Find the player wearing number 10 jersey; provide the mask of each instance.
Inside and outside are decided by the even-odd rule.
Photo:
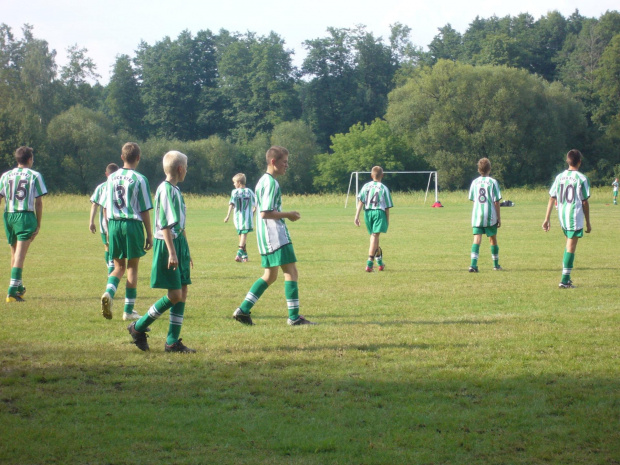
[[[4,221],[6,236],[11,249],[11,278],[6,300],[7,303],[24,301],[22,297],[25,291],[22,281],[22,274],[24,262],[29,246],[40,230],[42,215],[42,196],[48,193],[42,177],[39,173],[31,169],[34,161],[33,148],[22,146],[16,150],[15,157],[18,167],[3,174],[0,180],[0,197],[4,197],[5,203]]]
[[[469,193],[469,200],[474,202],[472,214],[473,243],[471,251],[471,260],[469,272],[478,272],[478,264],[479,252],[482,238],[482,234],[486,234],[489,239],[491,246],[491,252],[494,268],[497,272],[503,269],[499,264],[499,248],[497,240],[497,229],[501,226],[500,207],[501,194],[498,182],[489,176],[491,169],[491,163],[487,158],[483,158],[478,161],[478,171],[481,176],[477,178],[472,182]]]
[[[564,253],[562,277],[559,288],[574,288],[570,276],[573,266],[578,239],[583,236],[584,222],[585,220],[585,232],[590,233],[591,229],[588,198],[590,197],[590,187],[588,178],[578,171],[582,161],[582,155],[579,150],[573,149],[567,155],[568,169],[557,176],[549,192],[550,197],[546,214],[545,220],[542,226],[546,233],[550,228],[550,215],[557,199],[558,212],[560,224],[566,237],[566,248]]]
[[[137,294],[138,270],[139,259],[151,248],[153,243],[149,211],[153,208],[148,180],[135,170],[140,162],[140,149],[137,144],[129,142],[123,146],[121,157],[124,163],[123,168],[116,171],[108,177],[105,206],[108,223],[109,255],[114,261],[114,270],[109,276],[106,289],[101,299],[102,315],[108,319],[112,319],[112,303],[119,283],[127,268],[127,276],[124,313],[123,320],[134,320],[141,317],[134,309]],[[146,243],[144,234],[146,228]]]

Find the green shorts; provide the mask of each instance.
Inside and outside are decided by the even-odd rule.
[[[183,285],[187,285],[191,284],[190,269],[191,271],[189,247],[185,236],[181,234],[173,242],[179,263],[178,267],[174,270],[168,267],[169,253],[164,240],[158,239],[154,239],[153,252],[153,257],[151,275],[151,288],[156,288],[172,290],[181,289]]]
[[[583,237],[583,229],[577,230],[567,230],[563,229],[563,232],[565,236],[569,239],[575,238],[579,238]]]
[[[292,243],[290,243],[270,254],[264,255],[261,256],[261,266],[264,268],[269,268],[297,262],[295,254]]]
[[[108,244],[107,234],[103,233],[100,233],[103,244],[107,246]]]
[[[118,220],[110,219],[108,223],[109,255],[111,259],[127,259],[140,258],[146,254],[144,249],[145,241],[144,227],[142,221],[132,220]]]
[[[237,230],[238,234],[239,235],[244,234],[248,234],[248,233],[253,231],[253,229],[251,228],[249,229]]]
[[[378,210],[365,210],[364,215],[365,223],[367,230],[369,234],[383,233],[387,233],[389,224],[388,226],[387,216],[384,210],[376,209]]]
[[[37,221],[35,213],[30,211],[23,212],[15,212],[11,213],[7,212],[4,213],[4,223],[6,236],[9,244],[13,245],[18,241],[28,241],[36,230],[37,226]]]
[[[618,197],[618,191],[614,191],[613,195],[614,197]]]
[[[491,237],[496,235],[497,233],[497,225],[493,226],[483,227],[472,227],[473,235],[479,235],[486,234],[487,237]]]

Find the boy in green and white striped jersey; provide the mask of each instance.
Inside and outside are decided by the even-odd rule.
[[[550,231],[550,214],[557,200],[558,212],[560,223],[566,238],[566,246],[563,258],[563,266],[562,277],[558,288],[575,288],[570,277],[573,266],[575,253],[579,237],[583,237],[584,221],[585,219],[585,233],[591,233],[588,198],[590,197],[590,187],[588,178],[578,171],[582,162],[582,155],[579,150],[573,149],[568,152],[566,161],[569,165],[568,169],[557,175],[549,192],[550,197],[545,218],[542,227],[545,232]]]
[[[23,296],[26,290],[23,284],[22,277],[24,262],[30,245],[40,231],[42,216],[42,196],[48,193],[41,174],[31,169],[34,161],[33,148],[22,146],[17,149],[15,153],[17,167],[3,174],[0,178],[0,197],[4,197],[5,201],[4,222],[7,239],[11,249],[11,278],[6,299],[7,303],[24,301]]]
[[[471,260],[469,272],[478,272],[478,261],[482,235],[486,234],[489,239],[491,246],[491,253],[493,262],[494,270],[501,272],[502,268],[499,264],[499,248],[497,240],[497,229],[501,227],[500,206],[501,194],[498,182],[489,176],[491,169],[491,164],[487,157],[479,160],[477,165],[480,176],[473,181],[470,187],[469,194],[469,200],[474,201],[472,216],[473,244],[471,250]]]
[[[228,222],[231,213],[234,208],[234,224],[237,230],[239,237],[239,248],[234,261],[241,262],[245,262],[249,261],[246,247],[247,239],[247,234],[253,230],[254,215],[256,208],[256,199],[252,190],[246,187],[246,176],[242,173],[238,173],[232,179],[235,189],[232,191],[227,214],[223,222]]]
[[[168,289],[167,295],[155,302],[140,320],[129,325],[128,330],[136,346],[144,351],[149,350],[146,333],[148,327],[166,311],[170,310],[168,334],[165,345],[165,352],[195,353],[196,351],[185,346],[179,337],[184,317],[184,313],[189,283],[191,285],[190,270],[193,266],[185,231],[186,209],[182,194],[177,184],[183,181],[187,173],[187,155],[177,151],[170,151],[164,155],[163,164],[166,180],[160,184],[155,195],[155,224],[154,233],[155,239],[153,247],[154,253],[151,274],[151,288]]]
[[[244,324],[253,325],[249,312],[267,288],[277,280],[279,267],[283,270],[285,281],[285,294],[289,316],[287,322],[290,326],[313,324],[299,314],[298,279],[298,272],[296,266],[296,258],[290,236],[284,220],[296,221],[300,219],[300,215],[297,211],[281,212],[282,199],[279,184],[275,178],[284,175],[288,167],[289,152],[285,147],[273,146],[266,153],[267,171],[260,179],[255,189],[258,210],[256,230],[259,251],[261,255],[261,264],[265,270],[263,276],[256,281],[250,289],[241,305],[233,312],[233,318]]]
[[[617,205],[617,201],[619,188],[620,184],[617,177],[615,179],[612,184],[613,192],[613,204],[616,205]]]
[[[393,206],[391,195],[389,189],[381,182],[383,177],[383,169],[379,166],[374,166],[371,171],[371,176],[373,181],[366,183],[362,188],[358,196],[358,203],[354,221],[356,226],[360,227],[360,214],[363,207],[364,211],[364,217],[367,230],[370,235],[369,255],[365,270],[372,273],[374,260],[376,258],[379,271],[383,271],[385,268],[382,255],[382,250],[379,244],[380,233],[387,233],[389,224],[389,211]]]
[[[104,245],[105,252],[104,257],[106,265],[108,269],[108,276],[114,269],[114,261],[109,256],[109,252],[107,232],[107,220],[104,214],[107,181],[98,185],[90,199],[91,203],[91,207],[89,223],[89,229],[94,235],[96,231],[94,220],[98,207],[101,207],[99,213],[99,226],[101,238]],[[110,163],[106,168],[105,173],[106,177],[120,169],[115,163]]]
[[[129,142],[123,146],[121,156],[124,163],[124,167],[109,175],[106,188],[105,212],[108,223],[108,233],[109,255],[114,261],[114,269],[108,278],[106,289],[101,298],[102,315],[108,319],[112,319],[112,306],[114,297],[121,279],[127,269],[127,276],[123,320],[135,320],[141,317],[134,309],[135,301],[137,296],[138,268],[140,258],[151,248],[153,243],[149,210],[153,208],[148,180],[135,170],[140,162],[141,151],[137,144]]]

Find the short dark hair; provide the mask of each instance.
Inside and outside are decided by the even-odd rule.
[[[289,153],[287,149],[283,147],[279,146],[273,146],[267,150],[266,155],[266,161],[268,165],[272,159],[277,160],[275,161],[279,160],[285,156],[289,155]]]
[[[119,168],[119,166],[118,165],[114,163],[111,163],[107,165],[106,170],[105,170],[107,174],[110,174],[116,172]]]
[[[128,142],[123,145],[122,152],[123,160],[129,163],[135,163],[139,158],[141,154],[140,148],[137,143]]]
[[[30,159],[33,158],[33,149],[27,146],[22,146],[15,150],[15,158],[18,164],[22,164],[23,165],[27,164]]]
[[[576,149],[573,149],[568,152],[566,157],[568,164],[572,167],[577,167],[582,161],[582,155],[580,151]]]

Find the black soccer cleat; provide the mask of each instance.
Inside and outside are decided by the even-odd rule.
[[[190,353],[196,353],[196,350],[189,348],[182,343],[181,337],[178,341],[170,345],[169,346],[166,342],[165,347],[165,352]]]
[[[146,332],[141,332],[136,330],[135,327],[136,322],[134,321],[127,327],[128,331],[132,338],[134,343],[140,350],[145,351],[149,351],[149,346],[147,340],[148,336],[147,336]]]
[[[252,319],[249,314],[244,313],[240,308],[238,308],[234,311],[233,315],[233,318],[237,321],[243,324],[248,325],[253,325],[253,323]]]

